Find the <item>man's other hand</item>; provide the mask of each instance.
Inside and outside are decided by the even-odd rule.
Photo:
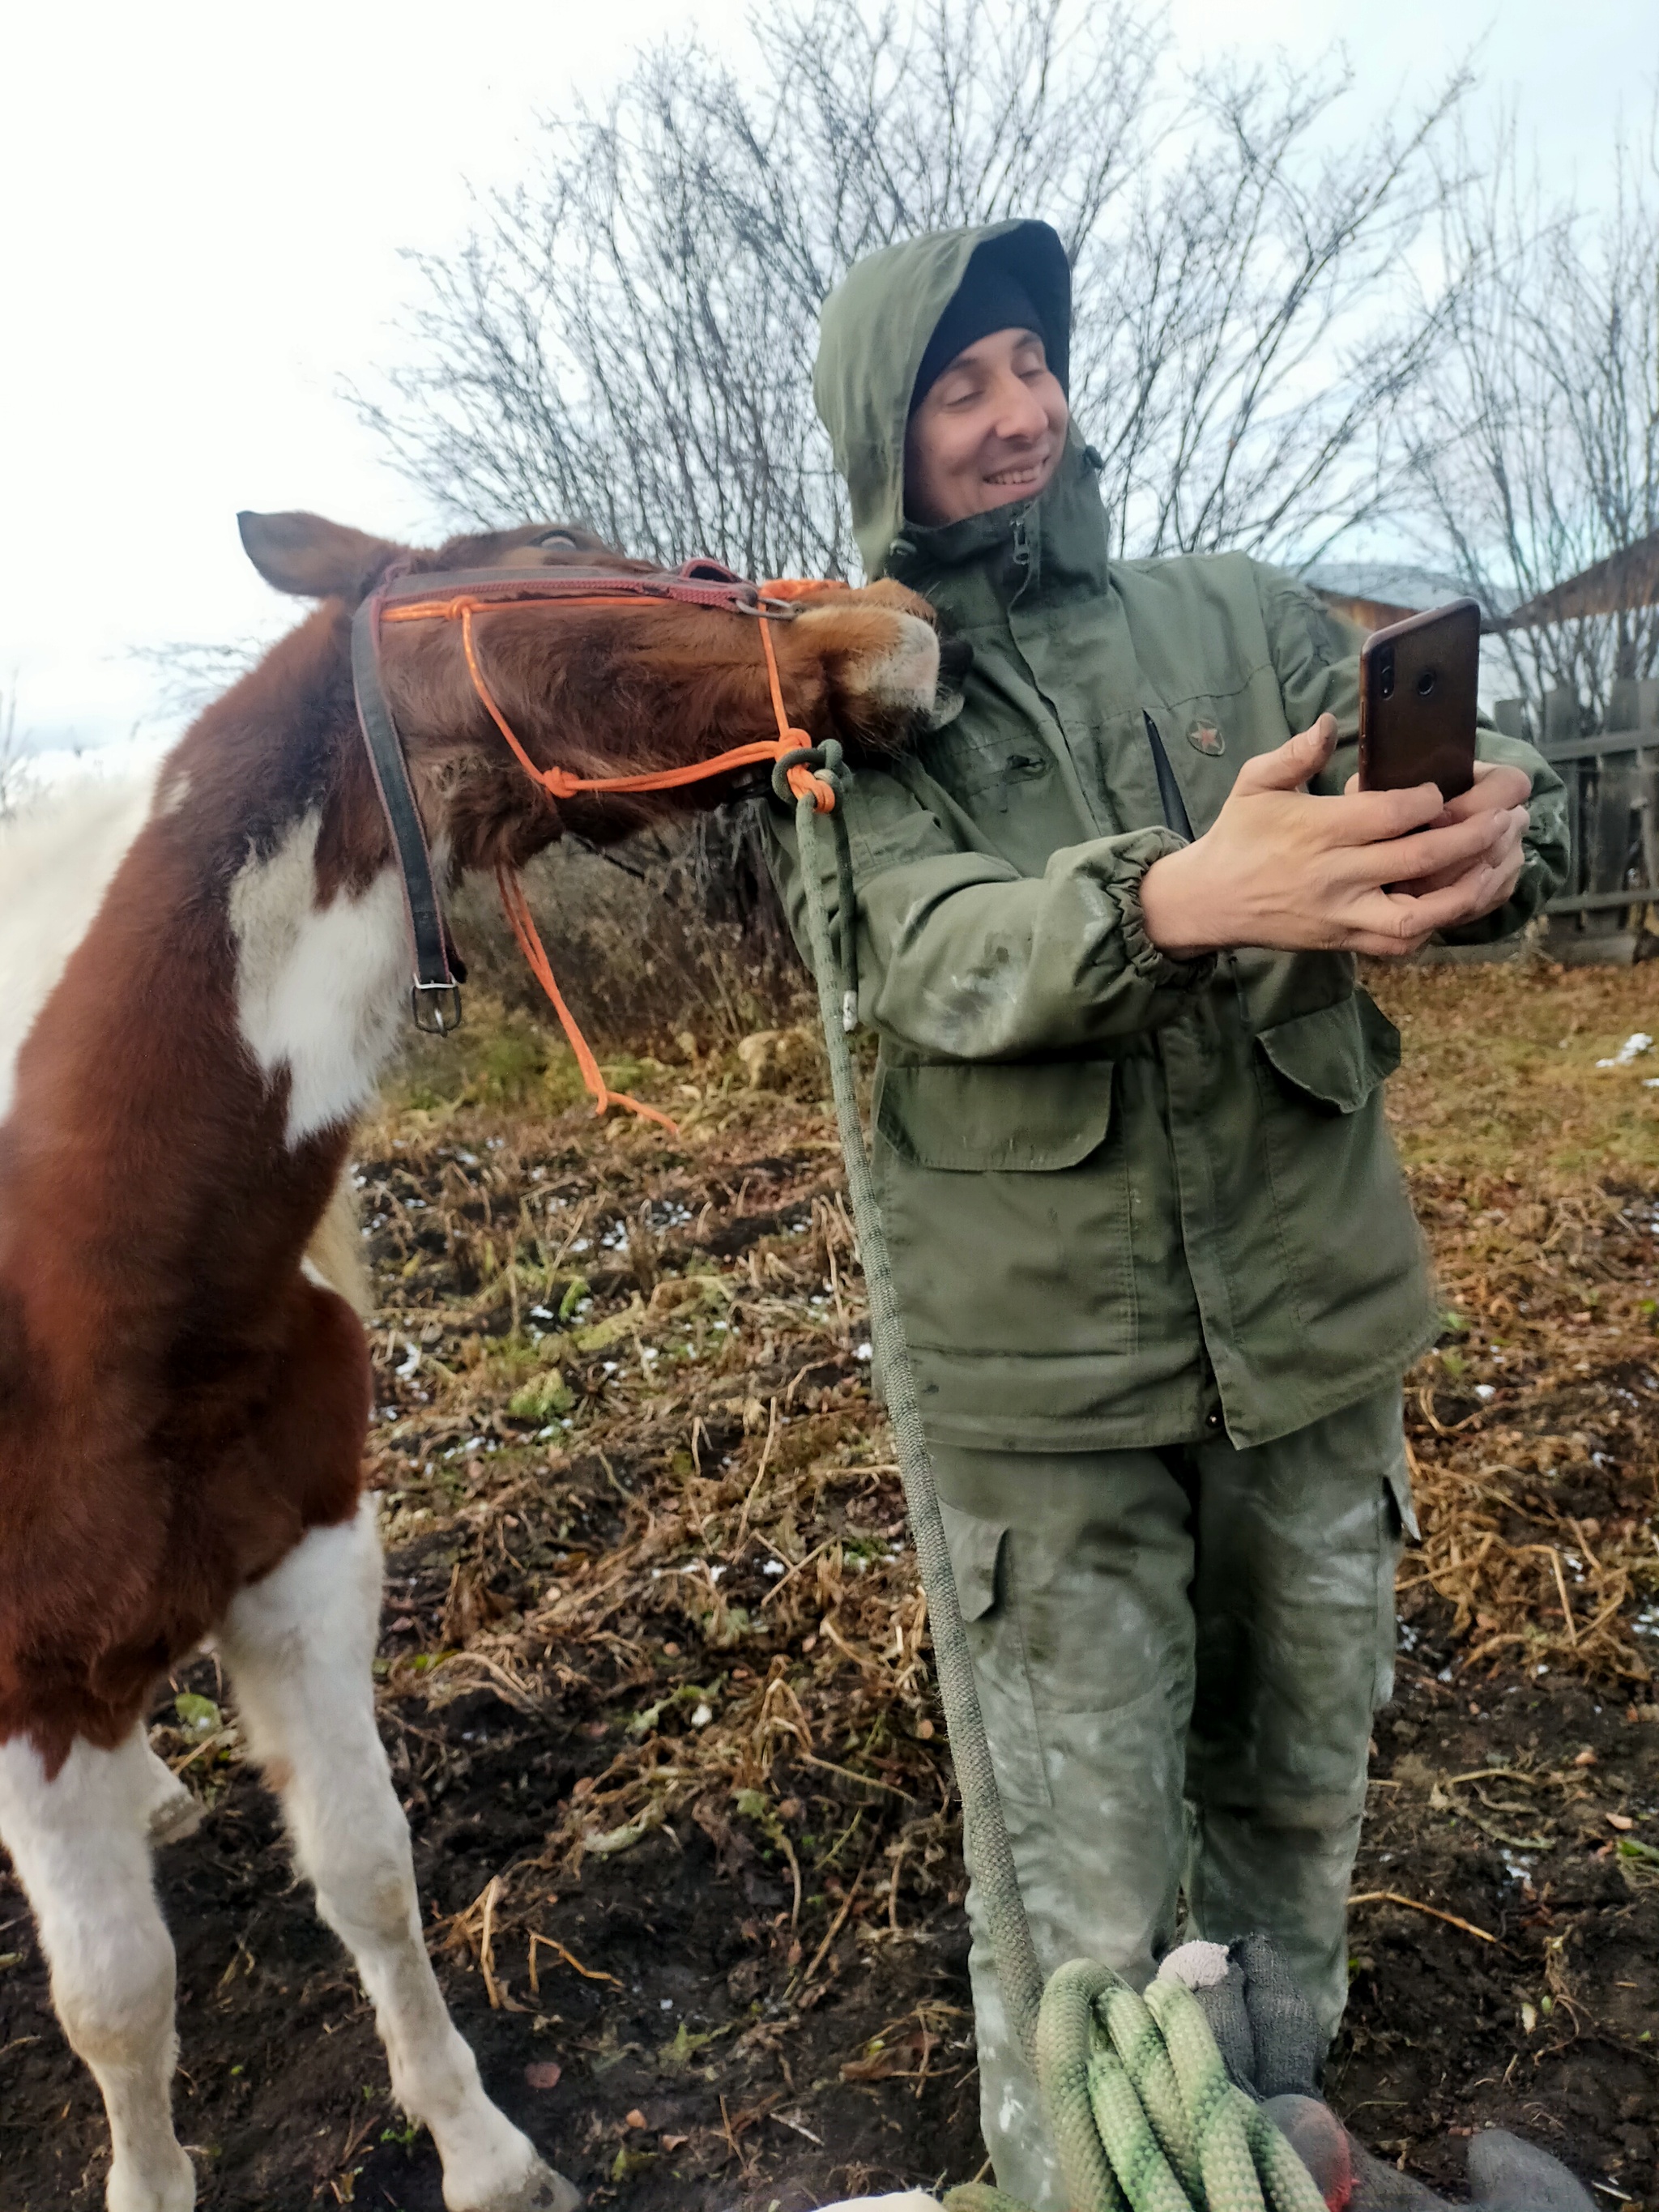
[[[1352,782],[1340,798],[1310,794],[1304,787],[1332,757],[1337,734],[1334,718],[1328,714],[1273,752],[1246,761],[1214,824],[1190,846],[1155,863],[1142,880],[1142,912],[1151,940],[1175,958],[1248,945],[1282,950],[1341,950],[1380,957],[1406,957],[1440,931],[1474,921],[1505,903],[1522,870],[1528,781],[1522,771],[1497,764],[1478,764],[1474,788],[1448,805],[1432,783],[1398,792],[1360,792]]]
[[[1518,809],[1522,819],[1495,838],[1489,855],[1496,866],[1510,847],[1517,860],[1516,876],[1524,858],[1521,848],[1527,803],[1530,795],[1530,779],[1524,770],[1505,763],[1476,762],[1473,787],[1444,806],[1434,826],[1474,820],[1481,816],[1514,816]],[[1458,879],[1455,871],[1443,871],[1437,874],[1414,881],[1411,887],[1416,896],[1442,889]],[[1359,788],[1357,775],[1347,781],[1346,793],[1353,793]],[[1504,897],[1513,890],[1513,877]]]

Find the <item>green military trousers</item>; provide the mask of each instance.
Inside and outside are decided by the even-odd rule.
[[[1372,1713],[1392,1692],[1395,1581],[1403,1527],[1413,1528],[1397,1383],[1284,1438],[1247,1450],[1225,1442],[1070,1455],[935,1448],[937,1485],[1017,1869],[1044,1978],[1073,1957],[1102,1960],[1140,1987],[1180,1933],[1221,1942],[1265,1929],[1286,1952],[1328,2033],[1335,2033],[1346,1996],[1346,1899],[1359,1833]],[[1000,2186],[1040,2212],[1064,2212],[1066,2201],[1035,2086],[1004,2014],[982,1905],[970,1884],[968,1900],[983,2130]]]

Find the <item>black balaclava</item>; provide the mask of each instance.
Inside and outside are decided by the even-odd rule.
[[[933,330],[917,373],[909,402],[909,413],[913,415],[942,372],[963,351],[992,332],[1014,327],[1032,331],[1042,337],[1047,349],[1053,351],[1051,337],[1022,276],[996,249],[1004,242],[998,239],[976,250],[969,260],[962,282]]]

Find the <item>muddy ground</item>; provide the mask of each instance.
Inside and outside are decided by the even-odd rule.
[[[860,1289],[815,1054],[801,1038],[729,1055],[680,1044],[615,1073],[680,1117],[680,1134],[595,1125],[572,1104],[568,1062],[518,1017],[472,1028],[460,1053],[410,1066],[363,1143],[362,1203],[380,1302],[373,1465],[388,1537],[381,1710],[442,1978],[492,2092],[595,2203],[659,2212],[796,2212],[854,2189],[967,2179],[980,2167],[955,1805],[927,1677],[927,1642],[884,1427],[869,1404]],[[1352,2002],[1328,2087],[1358,2132],[1427,2180],[1456,2188],[1468,2131],[1499,2119],[1558,2150],[1613,2204],[1659,2203],[1659,1715],[1649,1669],[1659,1652],[1659,1054],[1598,1069],[1652,1018],[1653,975],[1530,969],[1420,972],[1382,985],[1412,1055],[1390,1103],[1445,1288],[1447,1330],[1407,1394],[1426,1541],[1402,1567],[1399,1692],[1378,1721],[1370,1817],[1354,1886]],[[440,2207],[432,2147],[392,2108],[368,2007],[299,1887],[208,1656],[157,1698],[154,1741],[205,1802],[202,1828],[158,1861],[179,1956],[180,2118],[208,2208]],[[60,2040],[22,1898],[0,1870],[0,2212],[100,2203],[104,2127],[88,2081]]]

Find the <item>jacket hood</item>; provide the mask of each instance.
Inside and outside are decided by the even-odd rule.
[[[1050,365],[1064,387],[1068,383],[1072,281],[1064,248],[1054,228],[1038,221],[1016,221],[929,234],[886,248],[856,264],[824,304],[814,381],[815,403],[831,439],[836,465],[848,486],[854,533],[869,579],[886,574],[890,548],[902,526],[904,447],[911,393],[930,338],[977,251],[994,252],[1018,274],[1051,332]]]

